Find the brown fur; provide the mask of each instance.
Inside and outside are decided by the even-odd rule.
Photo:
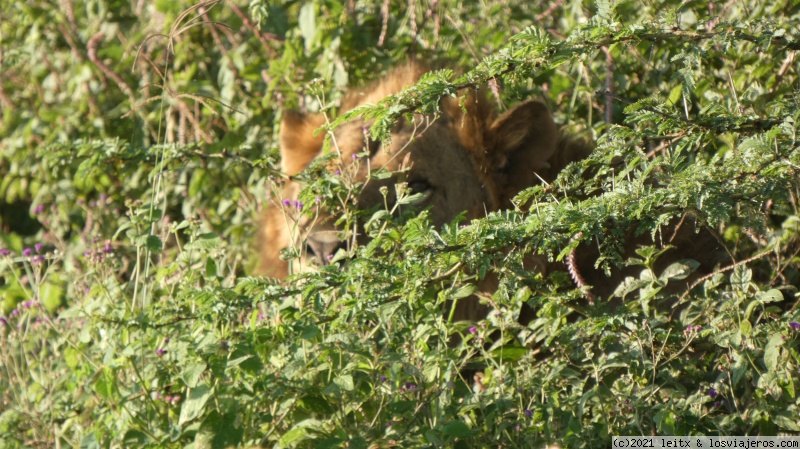
[[[392,132],[391,142],[373,153],[368,164],[361,161],[354,167],[351,157],[368,147],[363,131],[364,121],[356,121],[340,126],[333,134],[332,145],[341,155],[342,164],[355,171],[358,179],[366,179],[367,164],[372,170],[383,167],[393,172],[408,167],[404,179],[411,185],[430,185],[426,198],[416,206],[429,209],[432,222],[439,227],[465,210],[468,218],[480,218],[485,212],[511,207],[511,199],[522,189],[540,183],[540,178],[550,181],[568,163],[586,156],[590,150],[590,145],[563,136],[543,102],[527,101],[498,116],[483,95],[469,94],[465,99],[444,98],[440,104],[441,116],[432,122],[421,116],[415,116],[418,128],[403,119]],[[278,258],[281,248],[306,241],[321,252],[333,251],[336,232],[329,217],[321,216],[312,224],[307,217],[297,217],[280,205],[280,199],[269,199],[260,232],[261,273],[280,278],[289,275],[289,265]],[[325,122],[321,116],[287,111],[282,122],[281,137],[282,169],[289,175],[296,174],[320,154],[324,135],[313,136],[313,130]],[[410,63],[391,71],[382,79],[366,89],[351,91],[342,102],[342,110],[346,111],[363,104],[374,103],[415,83],[425,71],[421,65]],[[368,180],[358,199],[359,207],[368,208],[384,202],[379,188],[386,187],[394,195],[394,186],[401,178],[393,177],[385,180]],[[473,301],[460,301],[455,319],[480,319],[487,310]],[[283,188],[282,198],[296,198],[300,187],[291,180]],[[291,270],[296,272],[312,268],[310,254],[305,254]],[[318,257],[319,263],[325,263],[325,257]]]

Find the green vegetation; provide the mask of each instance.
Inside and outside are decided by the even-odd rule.
[[[233,447],[240,446],[332,448],[449,447],[608,447],[612,435],[767,435],[800,433],[800,315],[796,297],[800,279],[800,154],[798,150],[800,15],[798,2],[556,1],[552,3],[511,0],[502,2],[321,0],[217,1],[19,0],[0,7],[0,447]],[[279,179],[277,137],[282,110],[297,108],[335,113],[345,85],[361,86],[408,57],[441,62],[454,70],[432,72],[418,86],[359,113],[374,118],[373,136],[384,136],[396,118],[415,110],[435,112],[438,97],[480,88],[503,106],[531,97],[547,101],[559,122],[592,135],[598,145],[591,158],[568,168],[556,182],[522,192],[518,210],[493,213],[484,219],[432,229],[425,214],[405,220],[378,214],[371,244],[357,248],[347,264],[291,277],[288,282],[246,276],[255,264],[253,241],[260,210]],[[688,212],[719,233],[737,263],[703,277],[691,291],[663,288],[684,277],[688,263],[653,272],[658,247],[639,248],[640,259],[622,261],[619,229],[659,235],[664,224]],[[619,286],[625,300],[601,298],[592,306],[563,271],[544,276],[521,268],[524,255],[538,252],[558,261],[580,242],[599,247],[601,267],[640,264],[642,275]],[[475,281],[491,273],[499,277],[499,289],[484,295],[496,310],[479,323],[450,322],[443,304],[476,293]],[[332,198],[351,188],[322,170],[306,176],[310,189],[301,199]],[[537,315],[524,327],[517,322],[523,302]]]

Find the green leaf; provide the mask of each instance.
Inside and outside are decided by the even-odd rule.
[[[241,411],[232,406],[231,410],[223,414],[215,410],[211,411],[203,421],[195,438],[196,449],[204,448],[217,449],[222,449],[241,446],[244,430],[240,419]]]
[[[683,91],[683,84],[679,84],[672,88],[668,97],[669,104],[675,105],[679,103],[677,102],[681,99]]]
[[[181,376],[184,381],[189,388],[193,388],[197,386],[201,377],[203,373],[207,368],[207,364],[203,362],[198,363],[191,363],[186,366],[182,372]]]
[[[661,274],[659,278],[665,284],[670,280],[681,280],[685,279],[701,265],[698,262],[690,259],[684,259],[670,264]]]
[[[184,249],[199,249],[207,251],[213,250],[221,247],[222,241],[217,234],[213,233],[205,233],[199,235],[195,240],[186,245]]]
[[[300,337],[305,340],[311,341],[318,337],[321,333],[320,329],[316,326],[312,324],[313,325],[308,325],[303,327],[301,332]]]
[[[214,390],[205,385],[200,385],[197,387],[188,389],[185,399],[182,404],[179,419],[179,425],[183,425],[196,419],[202,415],[205,410],[205,405],[212,396]]]
[[[206,257],[205,270],[205,276],[211,278],[211,277],[215,277],[217,274],[217,265],[215,261],[210,257]]]
[[[800,419],[798,419],[797,414],[792,411],[780,411],[776,413],[774,418],[775,422],[780,428],[785,429],[792,432],[800,432]]]
[[[66,291],[62,283],[60,282],[48,281],[43,284],[40,293],[41,300],[45,308],[52,313],[56,311],[62,304],[64,300]]]
[[[624,280],[614,291],[614,296],[619,297],[624,299],[627,295],[644,287],[651,283],[647,281],[629,276],[624,279]]]
[[[351,391],[355,389],[353,376],[349,374],[343,374],[334,379],[334,381],[339,388],[345,391]]]
[[[139,430],[135,429],[131,429],[126,432],[123,437],[123,447],[142,447],[146,445],[155,442],[149,438],[147,434]]]
[[[778,369],[778,363],[782,345],[783,347],[783,335],[777,333],[772,335],[765,348],[764,357],[764,361],[767,368],[771,373]]]
[[[739,331],[741,335],[748,336],[751,334],[752,330],[752,325],[749,320],[745,319],[743,319],[740,323],[739,327]]]
[[[150,251],[157,254],[161,252],[162,248],[162,243],[161,239],[157,236],[153,235],[148,235],[146,238],[146,248]]]
[[[67,347],[64,351],[64,358],[66,363],[68,367],[74,370],[78,365],[80,361],[80,351],[72,347]]]
[[[315,8],[313,1],[309,1],[302,6],[299,13],[298,22],[300,32],[304,40],[306,52],[310,52],[313,46],[316,35]]]
[[[465,438],[470,436],[471,432],[470,428],[462,421],[456,420],[457,421],[452,421],[443,426],[441,430],[444,434],[452,437],[461,438]]]
[[[477,290],[477,286],[473,284],[465,284],[456,288],[449,293],[448,298],[453,300],[465,298],[470,296],[474,294]]]
[[[311,437],[313,435],[310,431],[320,428],[322,424],[319,420],[313,419],[307,419],[297,423],[294,427],[284,434],[282,438],[279,441],[283,447],[289,446]]]
[[[93,391],[104,399],[112,399],[116,390],[114,371],[110,368],[104,368],[102,373],[94,383],[93,386]]]

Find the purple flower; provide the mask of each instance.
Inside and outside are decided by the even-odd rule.
[[[326,257],[327,261],[329,262],[333,260],[334,256],[334,254],[327,254]]]
[[[45,261],[45,257],[42,255],[38,255],[33,258],[32,261],[33,264],[38,264]]]
[[[381,382],[385,382],[387,379],[387,377],[385,376],[381,376],[380,379]]]
[[[338,169],[337,168],[334,172],[334,174],[338,176],[339,175],[341,174],[341,171]]]
[[[44,245],[40,243],[36,243],[34,246],[36,253],[41,252],[44,247]]]
[[[410,382],[405,382],[404,386],[406,390],[414,390],[418,387],[416,385]]]
[[[298,210],[302,210],[303,206],[303,203],[299,201],[294,201],[293,204]]]
[[[796,322],[790,322],[789,325],[790,328],[796,331],[800,330],[800,323]]]
[[[31,248],[25,248],[22,252],[23,255],[27,257],[30,256],[31,256],[32,252]]]
[[[0,324],[7,326],[9,325],[9,324],[6,318],[1,316],[0,317]]]
[[[11,254],[11,251],[5,248],[1,248],[3,249],[0,249],[0,256],[7,256]]]
[[[532,417],[533,413],[531,410],[527,409],[526,408],[523,412],[528,418]]]
[[[477,327],[475,326],[471,326],[468,331],[469,331],[470,334],[475,334],[477,331]]]
[[[718,394],[718,392],[714,389],[712,388],[708,390],[708,394],[712,399],[716,397]]]
[[[685,330],[683,334],[687,335],[699,332],[699,331],[703,329],[701,325],[688,325]]]
[[[353,160],[357,160],[359,157],[359,155],[357,154],[353,154],[352,157]]]
[[[315,203],[320,203],[322,199],[322,197],[320,196],[316,196],[315,199]]]
[[[282,204],[286,207],[290,207],[292,203],[291,200],[287,199],[284,199],[282,202]]]
[[[169,337],[165,337],[163,341],[164,344],[168,344],[170,342],[170,338]]]
[[[156,351],[156,355],[160,356],[164,355],[167,351],[163,348],[158,348]]]
[[[38,215],[43,212],[44,212],[46,208],[45,207],[43,204],[40,204],[36,206],[34,210],[34,215]]]

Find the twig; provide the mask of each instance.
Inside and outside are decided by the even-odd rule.
[[[549,17],[554,11],[564,3],[564,0],[558,0],[553,2],[548,9],[536,16],[533,23],[538,23],[542,21],[545,17]]]
[[[135,104],[134,92],[125,82],[120,75],[115,72],[98,58],[97,51],[100,40],[104,37],[104,33],[102,31],[95,34],[87,43],[87,57],[104,75],[114,81],[117,85],[129,98],[132,105]]]
[[[378,46],[382,47],[384,43],[388,27],[389,16],[389,12],[390,0],[384,0],[384,1],[381,7],[382,27],[378,42]]]
[[[764,257],[773,252],[774,250],[770,249],[744,260],[740,261],[701,277],[689,286],[679,299],[681,303],[691,291],[700,284],[716,275],[729,271],[737,267],[748,263]]]

